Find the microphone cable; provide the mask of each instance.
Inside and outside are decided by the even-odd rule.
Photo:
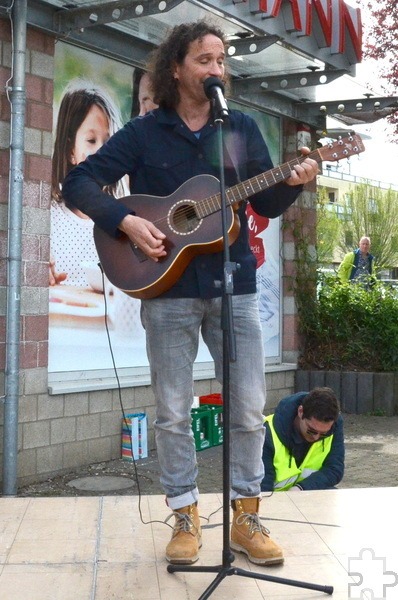
[[[145,521],[142,514],[142,496],[136,460],[134,454],[133,448],[132,429],[128,423],[126,414],[122,399],[121,386],[112,345],[111,337],[108,324],[108,306],[107,297],[105,291],[105,274],[100,262],[98,262],[99,269],[100,267],[104,294],[104,322],[112,364],[117,384],[119,402],[124,423],[127,429],[129,434],[131,453],[133,465],[135,481],[137,485],[138,497],[138,509],[141,522],[145,525],[156,523],[166,525],[172,529],[174,528],[165,521],[153,520]]]

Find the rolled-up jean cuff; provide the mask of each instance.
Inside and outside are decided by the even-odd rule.
[[[167,497],[167,504],[172,510],[176,510],[183,507],[188,506],[198,501],[199,497],[199,493],[198,488],[194,488],[194,489],[181,495],[174,497]]]
[[[230,500],[232,501],[238,499],[244,498],[248,498],[249,496],[246,495],[247,496],[242,495],[237,492],[233,490],[231,490],[230,493]],[[261,491],[260,493],[254,496],[250,496],[251,497],[260,497],[261,499]]]

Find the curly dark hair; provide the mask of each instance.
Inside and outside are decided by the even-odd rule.
[[[153,84],[154,100],[158,105],[167,108],[175,108],[178,104],[180,98],[177,83],[174,77],[174,69],[176,64],[181,65],[184,61],[189,49],[190,44],[196,40],[200,40],[207,35],[213,35],[219,38],[227,48],[227,43],[225,35],[221,29],[204,20],[200,20],[192,23],[182,24],[174,27],[166,39],[158,48],[154,50],[149,59],[147,67],[151,74]]]
[[[303,413],[303,417],[310,420],[312,417],[321,422],[328,422],[332,421],[336,422],[340,413],[340,406],[333,389],[326,387],[317,387],[310,391],[306,397],[302,400]]]

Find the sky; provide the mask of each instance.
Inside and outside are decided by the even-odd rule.
[[[365,152],[353,157],[349,161],[341,161],[340,170],[357,176],[392,184],[398,185],[398,137],[395,133],[396,142],[392,142],[394,127],[384,118],[371,123],[360,125],[355,125],[351,128],[362,137],[365,148]],[[373,91],[376,96],[387,96],[381,88],[374,66],[371,61],[363,61],[357,68],[357,73],[355,78],[354,91],[357,85],[357,93],[354,97],[360,99],[366,90]],[[346,78],[342,76],[341,81],[337,80],[334,84],[333,97],[341,99],[347,98]],[[343,128],[351,129],[339,121],[328,117],[327,122],[327,129]]]
[[[357,176],[375,180],[385,183],[390,183],[398,186],[398,135],[395,134],[396,143],[390,141],[393,129],[385,118],[371,124],[357,125],[353,127],[354,131],[363,136],[363,142],[366,150],[358,156],[350,159],[349,164],[344,166],[344,171]],[[364,59],[356,68],[355,82],[366,87],[376,95],[383,96],[387,95],[382,89],[382,80],[378,79],[378,67],[374,60]],[[361,0],[361,12],[364,25],[364,35],[366,35],[367,21],[370,17],[365,1]],[[327,128],[344,127],[339,121],[328,119]],[[341,96],[333,96],[344,99],[345,95],[345,78],[341,77]],[[354,0],[347,0],[347,4],[358,7],[358,2]],[[358,99],[365,90],[358,89]]]
[[[355,127],[355,133],[364,134],[363,142],[365,146],[365,152],[358,157],[353,157],[350,161],[350,173],[357,176],[375,180],[386,183],[390,183],[398,186],[398,143],[388,143],[388,129],[385,118],[374,123]],[[364,138],[369,135],[371,139]]]

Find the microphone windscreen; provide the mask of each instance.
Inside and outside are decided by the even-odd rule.
[[[222,81],[219,78],[215,77],[208,77],[203,83],[205,93],[208,98],[212,98],[213,96],[212,95],[211,88],[215,87],[219,87],[224,94],[224,85]]]

